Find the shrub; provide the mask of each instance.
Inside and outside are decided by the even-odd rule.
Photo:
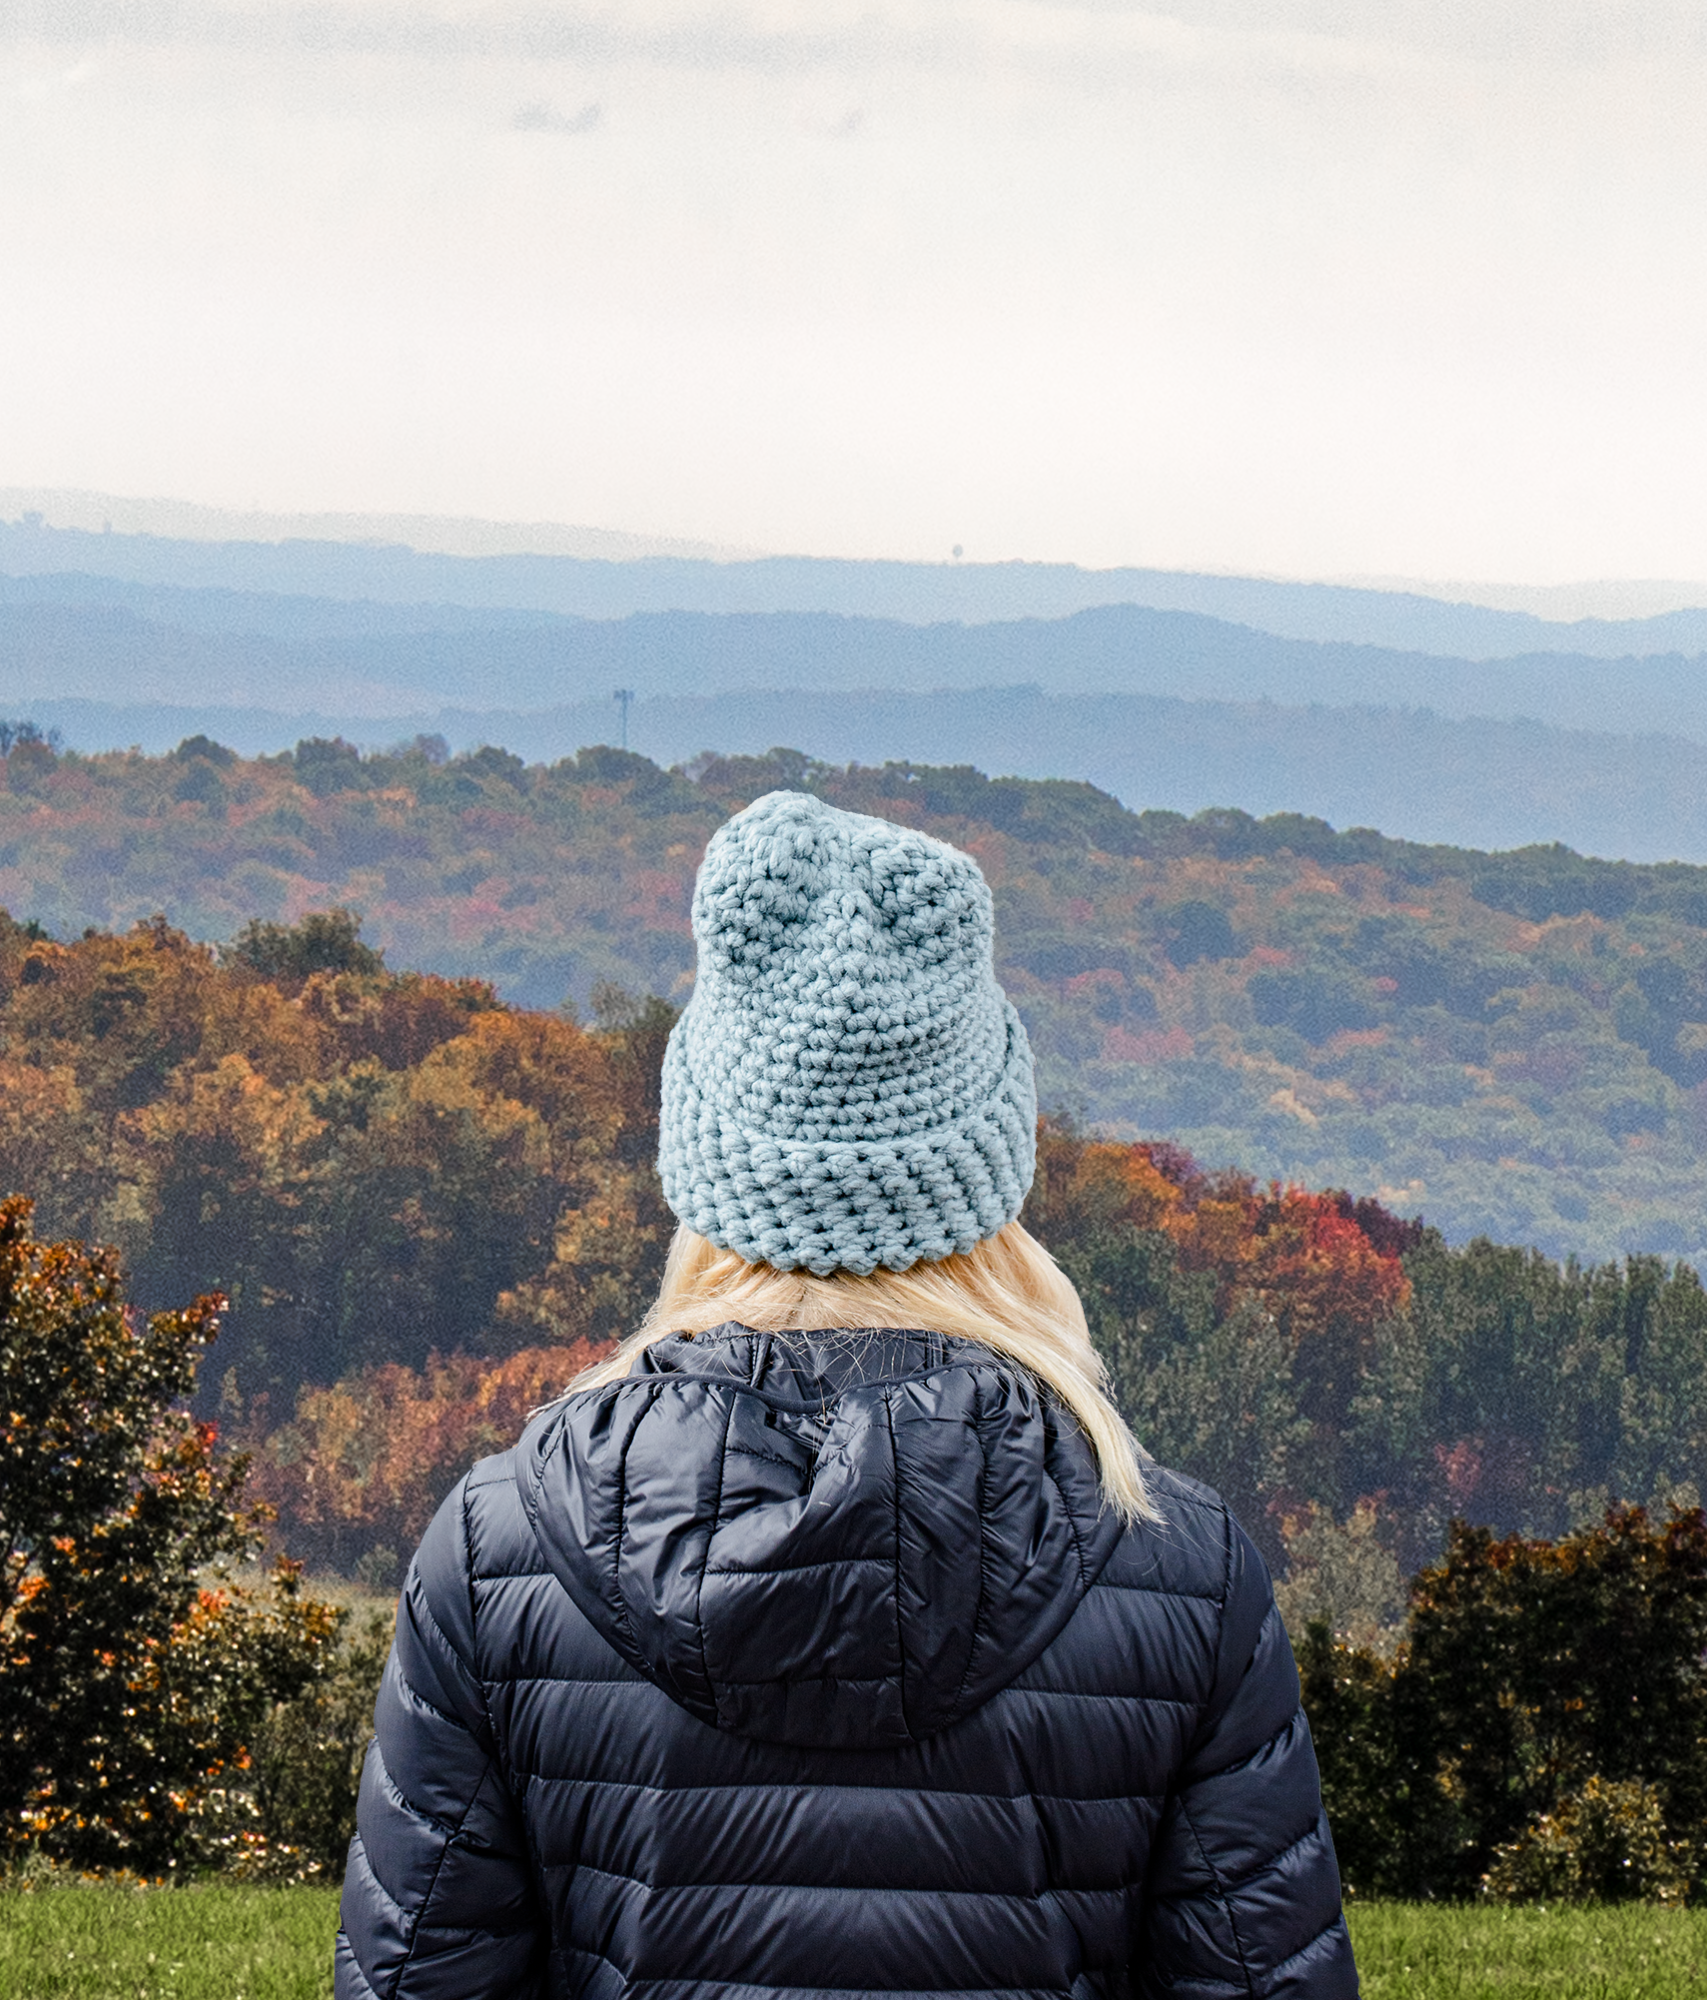
[[[285,1562],[260,1587],[234,1582],[232,1570],[257,1550],[263,1518],[242,1500],[247,1461],[220,1452],[213,1426],[193,1421],[182,1406],[217,1324],[217,1297],[145,1321],[127,1310],[112,1253],[31,1239],[29,1201],[0,1202],[0,1854],[28,1849],[80,1868],[127,1868],[150,1875],[200,1861],[262,1721],[276,1702],[297,1698],[328,1666],[340,1614],[302,1593],[299,1571]]]
[[[255,1735],[246,1786],[247,1818],[227,1847],[227,1867],[251,1879],[308,1879],[323,1872],[336,1876],[342,1869],[355,1822],[357,1791],[378,1687],[391,1641],[392,1618],[370,1612],[353,1631],[347,1632],[329,1668],[294,1698],[275,1705]]]
[[[1485,1894],[1505,1901],[1640,1902],[1677,1905],[1687,1898],[1695,1861],[1690,1843],[1669,1836],[1659,1790],[1638,1780],[1607,1782],[1595,1775],[1577,1791],[1565,1795],[1551,1811],[1538,1814],[1516,1840],[1496,1848],[1494,1863],[1482,1880]]]
[[[1301,1679],[1322,1766],[1324,1791],[1348,1883],[1357,1893],[1470,1896],[1484,1886],[1498,1896],[1639,1896],[1680,1900],[1702,1863],[1707,1833],[1707,1516],[1678,1509],[1659,1527],[1640,1509],[1613,1507],[1601,1523],[1553,1541],[1503,1538],[1455,1522],[1444,1558],[1412,1579],[1409,1621],[1394,1663],[1335,1640],[1325,1621],[1310,1625],[1298,1649]]]

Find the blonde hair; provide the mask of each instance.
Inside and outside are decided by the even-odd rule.
[[[576,1378],[574,1389],[600,1386],[624,1378],[645,1348],[670,1334],[703,1332],[731,1322],[760,1332],[911,1329],[967,1338],[1019,1365],[1071,1412],[1095,1451],[1105,1500],[1127,1523],[1156,1518],[1144,1484],[1139,1447],[1109,1397],[1105,1369],[1091,1341],[1079,1295],[1049,1253],[1015,1220],[970,1251],[896,1272],[880,1269],[865,1277],[839,1271],[827,1277],[751,1263],[681,1225],[673,1236],[659,1295],[640,1327],[614,1354]]]

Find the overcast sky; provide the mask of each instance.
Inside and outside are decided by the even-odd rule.
[[[1304,575],[1393,574],[1523,580],[1707,575],[1707,11],[1702,0],[1183,0],[1169,12],[1107,0],[609,0],[609,4],[331,0],[294,7],[211,0],[0,0],[0,485],[77,486],[274,509],[422,512],[578,522],[784,551],[1148,563]]]

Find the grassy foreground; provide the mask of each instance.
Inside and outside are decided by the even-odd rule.
[[[1626,1905],[1586,1908],[1369,1904],[1348,1910],[1365,2000],[1684,2000],[1684,1996],[1707,1996],[1707,1910],[1664,1911]]]
[[[185,1888],[156,1890],[104,1885],[0,1891],[0,2000],[331,2000],[331,1941],[336,1928],[337,1891],[319,1887],[252,1887],[212,1883]]]
[[[218,1884],[149,1892],[109,1886],[0,1891],[0,2000],[328,2000],[337,1892],[324,1888],[248,1888]],[[1707,1911],[1665,1912],[1626,1907],[1578,1910],[1367,1904],[1349,1912],[1367,2000],[1707,2000]]]

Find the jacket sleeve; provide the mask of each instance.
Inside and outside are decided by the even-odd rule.
[[[1359,1985],[1342,1912],[1338,1872],[1295,1662],[1261,1556],[1228,1516],[1227,1573],[1213,1687],[1202,1722],[1158,1825],[1136,1960],[1143,2000],[1355,2000]]]
[[[464,1481],[453,1491],[428,1529],[404,1586],[393,1647],[381,1682],[344,1883],[335,1959],[334,2000],[535,2000],[543,1958],[522,1819],[502,1778],[482,1688],[473,1670],[474,1642]]]

